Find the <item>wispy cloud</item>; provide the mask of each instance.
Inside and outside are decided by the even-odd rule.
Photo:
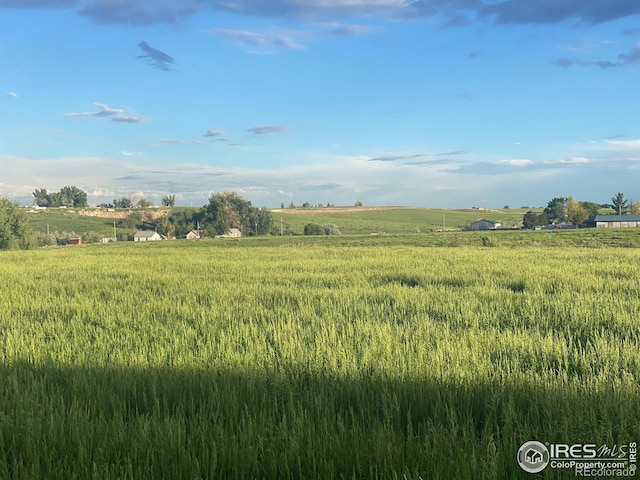
[[[114,108],[102,103],[94,102],[93,104],[97,109],[98,111],[88,112],[67,113],[62,115],[65,117],[72,118],[107,118],[114,122],[121,123],[140,123],[149,119],[149,117],[138,115],[134,113],[125,114],[125,109]]]
[[[606,60],[584,61],[576,61],[566,58],[562,58],[555,61],[554,64],[565,68],[575,65],[588,66],[595,66],[604,70],[629,66],[640,66],[640,43],[638,43],[627,52],[619,55],[615,61]]]
[[[153,67],[160,70],[167,71],[172,70],[171,65],[175,64],[175,59],[167,54],[150,46],[144,40],[136,45],[145,53],[136,58],[146,61]]]
[[[357,24],[347,24],[339,22],[324,22],[317,25],[325,29],[327,33],[336,36],[355,36],[360,35],[367,34],[373,31],[373,27],[365,25]]]
[[[69,113],[63,114],[64,117],[81,118],[99,118],[106,117],[123,114],[125,110],[119,109],[115,109],[110,107],[105,104],[94,102],[93,104],[98,110],[93,112],[89,112]]]
[[[267,125],[265,126],[256,126],[248,128],[245,130],[255,136],[261,136],[276,133],[280,133],[288,131],[288,127],[279,125]]]
[[[205,142],[197,140],[182,139],[174,138],[169,138],[165,139],[160,139],[159,141],[160,143],[171,144],[192,144],[201,145],[205,144]]]
[[[289,30],[277,28],[262,30],[232,29],[215,29],[208,32],[214,35],[241,46],[256,49],[260,52],[267,53],[272,49],[304,49],[305,47],[300,43],[301,39],[309,38],[310,34],[302,30]]]
[[[150,117],[134,115],[130,115],[128,116],[117,116],[112,118],[111,120],[115,122],[122,123],[140,123],[148,120],[149,118]]]
[[[14,98],[18,98],[18,94],[15,92],[12,91],[5,93],[6,98],[7,97]]]
[[[119,154],[126,157],[139,157],[143,155],[143,153],[142,152],[126,151],[122,150],[124,151],[120,151]]]
[[[222,130],[217,128],[210,128],[201,136],[211,138],[220,137],[226,133]]]
[[[467,150],[456,150],[447,152],[437,153],[394,154],[369,158],[368,161],[373,162],[391,162],[414,159],[417,158],[432,157],[445,157],[463,155],[467,153]],[[416,165],[437,164],[445,162],[441,159],[437,159],[435,160],[430,160],[423,162],[411,162],[406,164]]]

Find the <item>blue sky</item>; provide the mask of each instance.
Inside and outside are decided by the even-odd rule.
[[[636,0],[307,0],[0,0],[0,194],[28,204],[36,187],[54,190],[73,184],[88,192],[90,203],[108,202],[123,195],[148,198],[157,203],[163,194],[175,194],[182,205],[203,205],[211,192],[236,191],[257,205],[276,207],[282,203],[404,205],[453,208],[541,206],[557,195],[604,203],[619,190],[632,199],[640,199],[640,3]]]

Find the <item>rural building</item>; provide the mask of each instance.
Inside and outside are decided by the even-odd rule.
[[[100,241],[102,242],[100,243],[114,243],[118,240],[114,237],[102,237]]]
[[[201,234],[204,233],[200,230],[193,230],[188,233],[187,233],[185,238],[188,239],[198,239],[202,238],[203,235]]]
[[[596,228],[635,228],[640,227],[640,215],[597,215],[594,220]]]
[[[229,238],[238,238],[242,237],[242,233],[239,229],[235,228],[230,228],[226,235],[225,236]]]
[[[163,237],[155,231],[149,230],[138,230],[134,235],[134,242],[152,241],[156,241],[163,240]]]
[[[471,223],[469,227],[470,230],[494,230],[501,227],[503,225],[499,222],[492,221],[490,220],[482,219]]]
[[[81,245],[82,243],[82,238],[80,237],[71,237],[73,238],[69,238],[69,245]]]

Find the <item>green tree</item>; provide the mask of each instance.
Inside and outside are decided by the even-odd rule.
[[[544,213],[546,213],[550,221],[554,223],[560,223],[566,221],[567,198],[563,197],[557,197],[549,201],[547,206],[544,210]]]
[[[588,219],[592,220],[596,217],[595,216],[599,214],[600,206],[600,205],[593,202],[587,201],[581,201],[580,204],[586,211],[588,215]]]
[[[152,202],[144,198],[140,198],[136,204],[137,207],[142,208],[147,208],[152,206],[153,204]]]
[[[523,217],[523,224],[525,228],[530,229],[536,226],[543,226],[549,224],[549,219],[546,213],[537,214],[529,210]]]
[[[57,206],[63,206],[80,208],[88,206],[87,198],[87,194],[83,191],[75,186],[66,186],[61,189],[59,193],[60,203],[61,204]]]
[[[0,198],[0,250],[11,249],[28,249],[36,246],[36,238],[29,224],[25,214],[21,211],[19,204],[11,201],[5,198]]]
[[[629,206],[629,200],[624,198],[624,194],[622,192],[618,192],[614,197],[611,197],[612,204],[612,208],[616,211],[618,215],[623,215],[621,214],[627,213]]]
[[[588,219],[589,215],[586,209],[582,206],[580,202],[575,202],[571,196],[566,199],[567,201],[566,216],[569,222],[574,225],[579,226],[581,225]]]
[[[270,231],[273,221],[270,210],[264,208],[258,209],[252,206],[251,202],[246,200],[235,192],[224,192],[222,193],[213,193],[209,199],[209,204],[204,206],[201,216],[201,220],[205,229],[209,235],[213,233],[217,235],[225,234],[229,228],[238,228],[247,234],[265,234]]]
[[[162,197],[161,205],[167,207],[174,207],[175,205],[175,195],[166,195]]]
[[[33,192],[34,200],[34,204],[40,207],[46,207],[50,206],[50,198],[47,189],[37,189]]]
[[[114,199],[113,204],[115,208],[120,208],[124,209],[131,208],[133,207],[133,203],[130,197],[122,197],[118,199]]]

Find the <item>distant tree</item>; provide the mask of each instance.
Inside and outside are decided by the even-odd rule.
[[[364,204],[360,201],[356,201],[354,205],[356,207],[362,207],[363,205]]]
[[[61,206],[76,207],[87,207],[87,193],[74,186],[66,186],[61,189],[59,193],[61,198],[60,197]]]
[[[47,189],[37,189],[33,192],[34,200],[34,204],[40,207],[46,207],[50,206],[50,198]]]
[[[280,206],[281,209],[284,209],[285,207],[284,203],[281,203]]]
[[[550,221],[554,223],[560,223],[566,221],[567,198],[563,197],[557,197],[549,201],[547,206],[544,210],[544,213],[546,213]]]
[[[245,234],[254,235],[265,234],[269,232],[273,223],[271,212],[265,208],[257,208],[252,206],[251,202],[246,200],[235,192],[223,192],[225,193],[212,194],[209,200],[209,204],[203,207],[202,216],[202,221],[208,231],[218,235],[226,233],[229,228],[240,228]]]
[[[303,208],[310,208],[311,206],[312,205],[308,202],[304,202],[302,205]]]
[[[294,202],[290,202],[288,206],[288,208],[292,209],[296,208],[296,204],[295,206]]]
[[[153,204],[152,202],[144,198],[140,198],[136,204],[137,207],[142,208],[147,208],[152,206]]]
[[[580,204],[586,211],[588,215],[588,220],[592,220],[596,217],[595,216],[599,214],[600,206],[600,205],[593,202],[587,201],[581,201]]]
[[[309,223],[307,224],[306,224],[303,230],[304,235],[326,235],[326,231],[324,227],[321,225],[314,223]]]
[[[115,208],[120,208],[124,209],[131,208],[133,207],[133,203],[130,197],[122,197],[118,199],[114,199],[113,204]]]
[[[616,210],[617,214],[620,215],[627,213],[629,206],[629,200],[624,198],[624,194],[622,192],[618,192],[614,197],[611,197],[612,205],[611,205],[614,210]]]
[[[633,200],[629,200],[629,213],[632,214],[640,214],[640,200],[634,202]]]
[[[506,210],[510,209],[509,205],[506,205],[502,208],[505,210]]]
[[[530,229],[536,226],[543,226],[548,224],[549,220],[547,214],[544,213],[538,214],[529,210],[523,217],[523,225],[525,228]]]
[[[251,233],[258,235],[266,234],[270,232],[273,225],[273,218],[271,212],[265,207],[260,208],[252,208],[251,214],[251,224],[252,228]]]
[[[102,203],[97,206],[100,208],[107,208],[107,209],[111,208],[115,208],[115,206],[111,203]]]
[[[35,204],[42,207],[62,207],[76,207],[80,208],[88,206],[87,195],[84,191],[74,186],[65,186],[58,192],[49,193],[46,189],[36,189],[33,193]]]
[[[175,195],[165,195],[164,197],[163,195],[161,202],[162,206],[167,207],[174,207],[175,205],[175,199],[176,199]]]
[[[569,196],[567,200],[566,216],[569,222],[570,223],[577,226],[583,225],[590,215],[580,202],[573,201],[573,197]]]
[[[36,239],[34,234],[25,215],[21,210],[19,204],[11,201],[5,198],[0,198],[0,250],[11,249],[28,249],[36,246]]]

